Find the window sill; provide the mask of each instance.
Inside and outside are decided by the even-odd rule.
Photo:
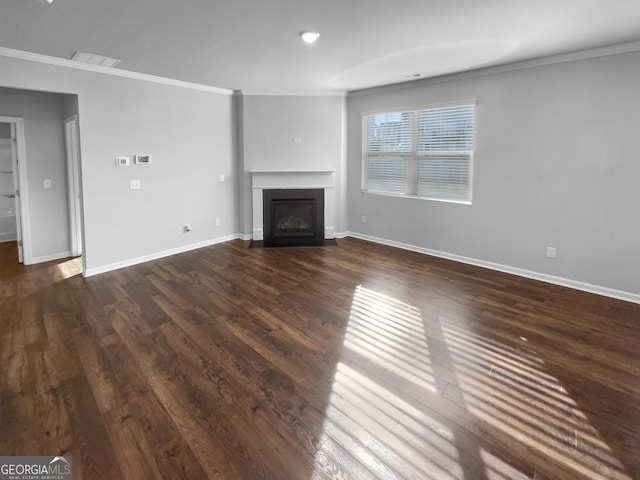
[[[430,201],[463,205],[472,205],[472,201],[468,201],[448,199],[437,198],[429,197],[421,197],[414,195],[408,195],[394,194],[361,190],[361,193],[368,195],[372,195],[379,196],[397,198],[403,198],[415,200]]]

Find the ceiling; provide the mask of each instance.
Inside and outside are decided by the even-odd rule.
[[[56,0],[50,5],[43,0],[2,0],[0,7],[0,46],[68,59],[78,50],[123,60],[117,68],[234,90],[253,91],[348,91],[616,44],[640,41],[640,0],[213,0]],[[301,30],[320,31],[320,37],[314,45],[304,44],[298,35]]]

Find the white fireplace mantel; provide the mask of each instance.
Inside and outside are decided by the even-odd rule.
[[[314,189],[323,188],[325,192],[325,210],[324,214],[325,234],[325,239],[334,239],[335,205],[335,171],[331,170],[251,170],[252,208],[253,241],[263,240],[263,189]]]

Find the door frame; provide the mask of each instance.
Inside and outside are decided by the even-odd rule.
[[[14,187],[16,195],[16,200],[15,202],[19,258],[19,262],[26,265],[31,263],[32,256],[31,247],[31,237],[30,226],[28,185],[27,178],[27,162],[24,123],[24,119],[20,117],[0,116],[0,123],[7,123],[11,124],[12,136],[12,147],[14,167]]]
[[[66,160],[67,162],[67,178],[68,190],[70,238],[70,252],[72,257],[76,257],[82,255],[83,251],[82,236],[82,217],[81,213],[80,156],[78,115],[73,115],[65,119],[64,125],[65,129]]]

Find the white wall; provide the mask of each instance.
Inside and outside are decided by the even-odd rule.
[[[68,94],[63,96],[64,104],[64,115],[66,119],[70,117],[79,113],[78,97],[75,95]]]
[[[515,268],[636,295],[640,295],[640,157],[640,108],[640,52],[447,81],[438,80],[351,96],[348,100],[349,230],[377,238]],[[361,169],[361,113],[462,101],[477,99],[476,144],[472,205],[465,205],[363,194],[360,187]],[[557,247],[557,258],[553,260],[546,257],[546,246]],[[367,215],[367,225],[360,223],[361,215]]]
[[[222,94],[105,75],[0,56],[0,86],[77,95],[81,137],[86,266],[93,273],[139,259],[251,232],[250,169],[335,169],[339,195],[337,219],[346,209],[348,225],[336,225],[337,232],[347,230],[385,240],[628,293],[640,295],[640,225],[636,220],[640,203],[638,145],[640,85],[640,52],[447,81],[441,79],[350,96],[347,101],[348,185],[344,173],[344,98],[337,96],[288,96],[246,95],[237,99]],[[473,205],[464,205],[369,195],[360,193],[361,143],[360,113],[415,106],[477,99],[477,133]],[[114,167],[115,155],[153,154],[152,166]],[[143,187],[141,191],[129,191],[129,179],[141,179]],[[556,246],[559,258],[552,260],[545,257],[546,246]],[[191,223],[192,233],[182,233],[184,223]],[[367,215],[368,224],[360,224],[360,215]],[[220,184],[218,175],[225,174],[227,181]],[[223,226],[215,228],[215,218],[220,218]],[[292,143],[293,137],[302,137],[302,143]]]
[[[28,182],[28,193],[31,243],[31,261],[35,263],[42,260],[57,257],[63,257],[69,254],[69,228],[64,134],[64,115],[63,96],[49,93],[24,91],[12,89],[0,88],[0,115],[24,118],[26,153],[26,175]],[[43,185],[44,178],[52,180],[52,187],[46,190]]]
[[[77,94],[80,120],[85,248],[84,260],[88,272],[94,273],[156,255],[187,248],[225,238],[237,232],[235,211],[234,136],[231,96],[217,93],[114,76],[4,57],[0,57],[0,86]],[[153,154],[153,164],[148,166],[116,167],[114,157],[120,155],[131,157],[135,154]],[[130,179],[142,180],[142,190],[129,190]],[[182,226],[189,222],[193,230],[183,234]],[[218,182],[219,174],[226,174],[228,182]],[[215,218],[221,218],[221,227],[215,227]]]
[[[343,145],[343,122],[344,96],[243,95],[239,102],[240,165],[241,179],[242,211],[240,222],[244,236],[252,234],[251,192],[250,170],[336,170],[336,232],[344,232],[345,226],[339,213],[346,208],[344,197],[341,193],[344,180],[342,171],[344,162]],[[302,143],[294,143],[292,138],[300,138]]]

